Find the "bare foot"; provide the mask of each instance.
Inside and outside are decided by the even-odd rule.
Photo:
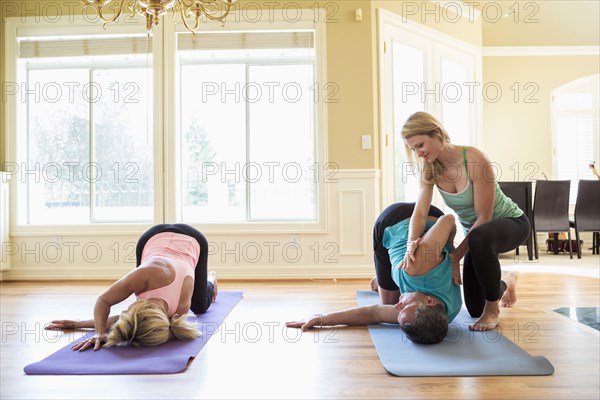
[[[482,314],[479,319],[475,321],[473,325],[469,326],[469,329],[475,331],[485,331],[494,329],[498,326],[499,322],[499,317],[500,313],[499,308],[499,301],[491,302],[486,300],[486,303]]]
[[[519,273],[515,271],[510,273],[504,280],[507,286],[507,288],[500,300],[500,304],[505,307],[511,307],[516,304],[517,298],[516,291],[516,287]]]
[[[212,301],[215,302],[218,292],[218,286],[217,275],[215,271],[211,271],[208,275],[208,279],[207,280],[212,283],[213,283],[214,289],[213,297]]]
[[[378,292],[378,281],[376,277],[376,276],[372,278],[370,282],[370,287],[372,291],[377,292]]]

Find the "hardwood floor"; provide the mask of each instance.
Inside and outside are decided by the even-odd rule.
[[[354,290],[367,288],[369,280],[319,281],[220,282],[220,290],[244,290],[244,298],[184,373],[172,375],[86,376],[28,376],[23,373],[23,366],[46,357],[78,337],[72,333],[52,333],[43,330],[43,325],[55,318],[89,318],[96,297],[110,282],[45,282],[0,284],[0,304],[2,330],[1,351],[1,399],[167,399],[224,398],[355,398],[536,399],[598,399],[600,395],[599,382],[599,332],[551,311],[559,307],[598,307],[600,292],[598,273],[600,258],[591,254],[576,262],[564,257],[532,266],[520,264],[522,269],[535,268],[540,272],[522,272],[518,286],[519,298],[515,308],[501,310],[503,333],[532,355],[544,355],[555,366],[555,374],[545,377],[456,377],[398,378],[387,374],[381,365],[366,328],[337,328],[325,331],[310,331],[298,337],[299,331],[285,329],[284,321],[356,306]],[[510,269],[520,269],[509,260],[502,261]],[[570,274],[569,267],[586,273]]]

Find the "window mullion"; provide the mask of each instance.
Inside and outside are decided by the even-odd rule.
[[[26,126],[25,130],[27,134],[25,140],[26,160],[29,165],[31,163],[30,134],[30,130],[31,124],[29,123],[30,113],[30,102],[26,100],[25,105],[26,111],[25,122]],[[27,205],[26,218],[27,224],[31,224],[31,189],[30,187],[31,183],[29,179],[26,182],[25,190],[26,190]],[[30,85],[30,71],[27,67],[25,72],[26,76],[27,87]]]
[[[94,85],[94,69],[90,67],[89,74],[89,89],[88,98],[90,99],[88,102],[88,128],[89,132],[88,137],[89,148],[88,149],[88,164],[90,168],[87,169],[91,175],[91,167],[95,157],[94,146],[95,141],[94,138],[95,131],[94,130],[94,111],[93,107],[94,103],[92,100],[92,92]],[[94,200],[95,194],[95,190],[93,182],[90,175],[88,175],[89,193],[89,202],[90,206],[89,217],[91,223],[96,222],[95,215],[95,204]]]
[[[250,121],[251,117],[250,112],[250,102],[246,101],[245,100],[246,119],[246,142],[245,147],[246,158],[244,166],[242,167],[245,171],[251,159],[250,148]],[[249,179],[245,184],[246,188],[246,221],[251,221],[251,209],[252,205],[251,200],[251,183]],[[250,69],[251,65],[246,62],[245,69],[245,83],[244,87],[247,87],[248,83],[250,80]]]

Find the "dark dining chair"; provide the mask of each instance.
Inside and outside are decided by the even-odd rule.
[[[581,249],[579,235],[580,232],[592,232],[592,250],[593,254],[600,254],[600,180],[580,180],[578,186],[578,191],[575,208],[574,221],[570,221],[570,225],[575,229],[576,240],[577,244],[577,256],[581,259]]]
[[[554,232],[554,253],[556,254],[558,250],[558,232],[567,232],[570,258],[573,259],[571,240],[569,214],[569,202],[570,180],[537,180],[536,184],[534,200],[532,226],[536,260],[539,255],[536,232]]]
[[[504,194],[517,204],[517,205],[525,214],[531,223],[532,220],[532,181],[527,181],[525,182],[498,182],[501,189]],[[526,244],[529,260],[533,260],[533,243],[534,237],[531,231],[524,243]],[[519,249],[517,246],[516,251],[516,255],[519,256]]]

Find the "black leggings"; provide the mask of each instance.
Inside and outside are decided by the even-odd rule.
[[[136,249],[136,267],[140,267],[143,248],[150,238],[159,233],[166,232],[172,232],[189,236],[197,240],[200,246],[200,252],[198,261],[195,267],[194,289],[191,301],[191,305],[190,309],[196,314],[203,314],[210,307],[214,293],[214,287],[212,283],[207,281],[208,242],[203,234],[191,226],[184,224],[158,224],[151,228],[142,235],[138,241]]]
[[[467,309],[472,317],[478,317],[482,314],[486,300],[491,301],[499,300],[506,289],[506,284],[501,279],[501,270],[498,255],[516,248],[528,238],[531,230],[528,218],[524,214],[519,218],[503,218],[490,221],[471,230],[467,236],[469,251],[465,254],[463,269],[463,284],[464,298]]]
[[[399,289],[391,277],[391,270],[392,266],[390,260],[388,250],[383,245],[383,239],[384,231],[387,227],[392,226],[406,219],[411,218],[414,209],[415,203],[396,203],[387,207],[380,215],[375,223],[373,233],[374,260],[377,280],[380,287],[387,290],[394,291]],[[443,212],[434,206],[430,206],[429,215],[438,218],[444,215]]]

